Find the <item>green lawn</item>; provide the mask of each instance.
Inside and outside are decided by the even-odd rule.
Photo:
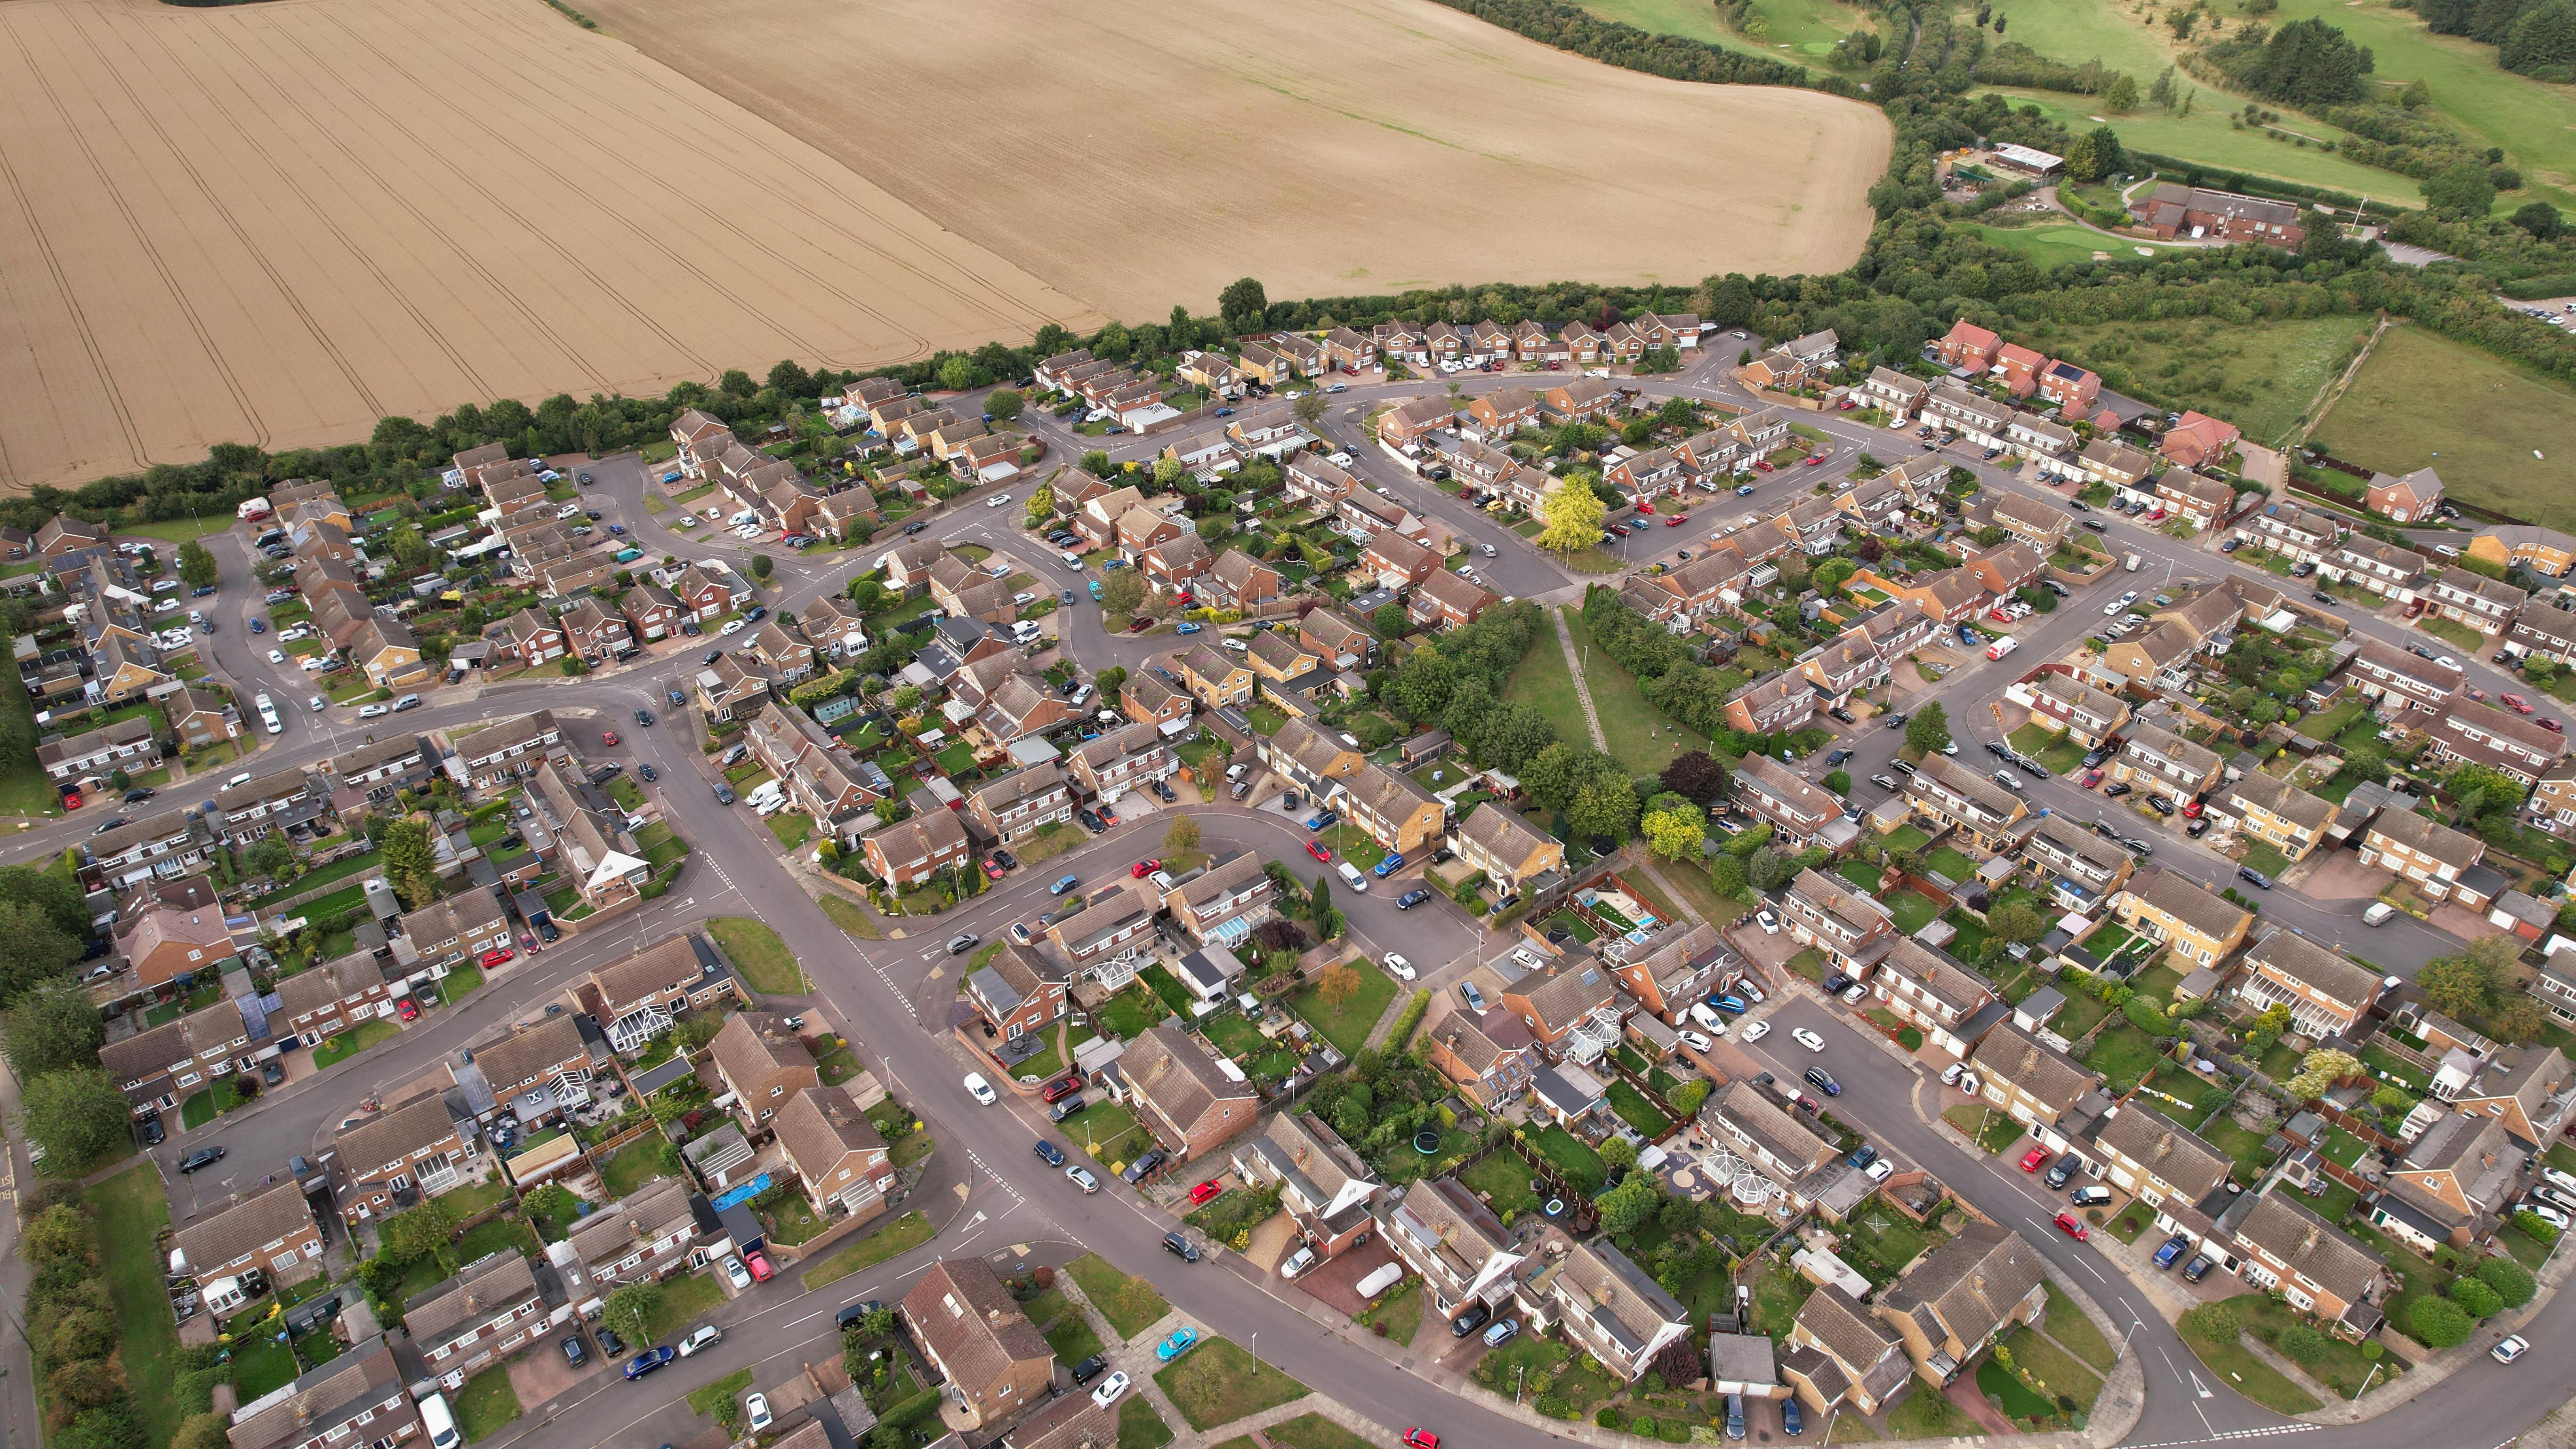
[[[1135,1336],[1170,1312],[1170,1305],[1150,1285],[1119,1270],[1096,1254],[1087,1254],[1070,1263],[1068,1270],[1093,1306],[1099,1310],[1122,1339]]]
[[[1527,1165],[1510,1151],[1499,1151],[1483,1158],[1460,1174],[1460,1179],[1469,1189],[1488,1195],[1492,1209],[1498,1216],[1507,1213],[1524,1214],[1542,1205],[1539,1196],[1530,1189],[1531,1175]]]
[[[887,1260],[930,1241],[936,1231],[920,1210],[908,1211],[890,1223],[866,1235],[802,1275],[803,1286],[811,1290]]]
[[[813,989],[811,981],[775,931],[762,922],[748,918],[718,917],[706,921],[709,933],[753,988],[765,995],[794,996],[807,994]]]
[[[1088,1315],[1068,1302],[1062,1312],[1043,1325],[1042,1331],[1051,1348],[1062,1361],[1070,1365],[1102,1350],[1101,1340],[1089,1321]]]
[[[1883,844],[1890,854],[1918,852],[1930,843],[1930,837],[1919,825],[1909,822],[1888,833],[1884,838]]]
[[[2102,1386],[2102,1379],[2078,1362],[2069,1351],[2025,1326],[2004,1340],[2017,1365],[2039,1378],[2051,1395],[2065,1395],[2075,1400],[2080,1412],[2089,1412]],[[2057,1326],[2052,1314],[2050,1327]]]
[[[1971,232],[1990,245],[2017,253],[2043,270],[2071,263],[2095,261],[2099,252],[2114,261],[2132,261],[2140,259],[2132,246],[2143,246],[2155,251],[2154,243],[2110,237],[2069,222],[2009,228],[1970,222],[1955,223],[1956,229]]]
[[[1353,1057],[1366,1044],[1369,1034],[1398,992],[1398,982],[1373,966],[1363,964],[1359,971],[1361,986],[1340,1005],[1328,1005],[1321,997],[1319,984],[1311,983],[1288,996],[1288,1007],[1306,1020],[1347,1057]]]
[[[118,1325],[118,1352],[150,1443],[167,1445],[176,1432],[183,1414],[175,1395],[176,1330],[163,1278],[165,1261],[157,1244],[158,1233],[169,1221],[168,1206],[156,1167],[147,1163],[117,1174],[88,1189],[87,1196],[96,1214],[96,1237],[102,1256],[102,1274],[111,1296]]]
[[[455,1415],[459,1428],[468,1442],[480,1441],[521,1416],[522,1407],[510,1382],[506,1365],[495,1365],[470,1378],[456,1397]]]
[[[1151,1145],[1150,1135],[1127,1108],[1105,1100],[1096,1100],[1060,1124],[1059,1130],[1101,1164],[1123,1172],[1124,1165]]]
[[[1173,1438],[1172,1431],[1145,1397],[1140,1394],[1127,1396],[1119,1410],[1118,1449],[1159,1449]]]
[[[1882,887],[1883,873],[1880,868],[1861,861],[1847,861],[1838,867],[1838,874],[1865,893],[1875,896]]]
[[[828,889],[816,900],[826,915],[844,932],[856,938],[872,940],[882,939],[881,932],[863,907],[832,890]]]
[[[1611,1107],[1621,1119],[1651,1139],[1659,1136],[1671,1127],[1671,1119],[1642,1093],[1623,1080],[1613,1080],[1606,1089]]]
[[[740,1395],[750,1390],[755,1380],[751,1370],[744,1368],[687,1393],[686,1399],[692,1411],[702,1417],[715,1418],[722,1404],[733,1401],[738,1407]]]
[[[2148,108],[2116,118],[2116,129],[2126,146],[2200,163],[2209,168],[2301,182],[2362,195],[2397,197],[2412,205],[2417,198],[2413,183],[2389,172],[2366,166],[2315,145],[2302,148],[2259,131],[2231,129],[2229,113],[2242,107],[2194,78],[2183,78],[2178,71],[2178,81],[2201,90],[2190,117]],[[2092,116],[2108,116],[2096,97],[1998,87],[1979,87],[2005,97],[2016,110],[2036,104],[2047,118],[2082,130],[2090,129]],[[2284,121],[2316,140],[2340,139],[2347,133],[2308,118],[2292,116]],[[2049,0],[2050,6],[2074,8],[2113,19],[2107,8],[2091,0]],[[2039,40],[2024,36],[2026,9],[2016,9],[2008,38],[2025,40],[2049,53]],[[2141,90],[2154,74],[2142,71]],[[2092,53],[2065,56],[2078,63]],[[2287,21],[2286,13],[2264,19]]]
[[[1322,1414],[1310,1413],[1277,1423],[1264,1432],[1272,1443],[1290,1446],[1294,1449],[1378,1449],[1372,1442],[1352,1433]]]
[[[1578,608],[1567,606],[1564,612],[1607,743],[1607,753],[1639,774],[1654,773],[1685,751],[1708,751],[1708,740],[1685,729],[1646,702],[1634,677],[1602,650],[1590,647],[1589,630]],[[1590,739],[1588,730],[1580,728],[1561,737],[1577,745]]]
[[[1883,898],[1881,903],[1887,907],[1900,933],[1910,936],[1937,917],[1940,909],[1931,899],[1911,890],[1901,890]]]
[[[2300,1364],[2305,1371],[2347,1400],[2361,1392],[2365,1382],[2384,1383],[2407,1367],[2403,1359],[2385,1354],[2375,1362],[2363,1358],[2358,1345],[2326,1334],[2324,1351],[2313,1361]],[[2284,1303],[2276,1303],[2265,1293],[2245,1293],[2225,1300],[2242,1314],[2249,1333],[2276,1347],[2280,1331],[2307,1320]]]
[[[2279,1413],[2293,1415],[2314,1411],[2320,1406],[2287,1378],[2237,1342],[2217,1343],[2184,1326],[2179,1334],[2202,1363],[2244,1396]]]
[[[2045,1285],[2048,1303],[2046,1325],[2048,1335],[2095,1370],[2106,1373],[2116,1364],[2118,1350],[2053,1282]]]
[[[1951,846],[1945,845],[1932,851],[1926,858],[1927,867],[1955,883],[1964,883],[1973,880],[1976,868],[1974,862],[1962,852]]]
[[[1509,677],[1504,694],[1505,701],[1530,705],[1544,714],[1555,727],[1558,739],[1577,745],[1589,745],[1590,732],[1573,687],[1571,672],[1563,649],[1552,628],[1541,631],[1528,652]]]
[[[669,1149],[667,1142],[656,1134],[615,1152],[600,1168],[601,1179],[613,1199],[621,1200],[648,1183],[669,1175],[665,1170],[664,1155]]]
[[[2576,530],[2576,454],[2557,445],[2576,422],[2576,388],[2543,380],[2501,359],[2414,327],[2399,327],[2384,338],[2318,431],[2318,443],[2339,458],[2393,472],[2424,466],[2438,453],[2446,488],[2455,496],[2551,527]],[[2429,395],[2444,399],[2439,409],[2415,405]]]
[[[1979,1145],[1990,1154],[1999,1152],[2020,1138],[2023,1128],[2004,1112],[1971,1103],[1959,1103],[1944,1110],[1944,1120],[1963,1133],[1978,1141]]]
[[[2135,1082],[2145,1078],[2161,1056],[2156,1039],[2125,1020],[2102,1031],[2082,1060],[2085,1064],[2116,1082]]]
[[[1385,1336],[1408,1348],[1422,1322],[1421,1278],[1409,1276],[1397,1290],[1384,1296],[1357,1317],[1356,1322],[1372,1331],[1381,1323],[1386,1328]],[[1271,1437],[1279,1437],[1274,1429]]]
[[[327,1068],[399,1034],[400,1026],[396,1020],[378,1018],[361,1023],[355,1027],[327,1039],[312,1052],[312,1064],[317,1069]]]
[[[1266,1362],[1258,1362],[1240,1347],[1221,1337],[1207,1337],[1178,1360],[1154,1374],[1157,1383],[1194,1430],[1205,1431],[1268,1408],[1306,1396],[1307,1387]]]
[[[1915,1390],[1886,1415],[1889,1433],[1898,1438],[1940,1438],[1983,1435],[1985,1430],[1941,1394],[1918,1384]]]
[[[1575,1189],[1588,1195],[1598,1191],[1606,1179],[1606,1165],[1594,1150],[1559,1126],[1551,1124],[1532,1134],[1530,1141],[1549,1162]]]

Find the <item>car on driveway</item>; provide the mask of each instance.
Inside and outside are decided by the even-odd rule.
[[[1758,1041],[1767,1036],[1771,1028],[1769,1021],[1754,1021],[1744,1027],[1739,1041],[1748,1044]]]
[[[1800,1045],[1811,1052],[1822,1052],[1825,1048],[1825,1042],[1818,1034],[1807,1028],[1798,1027],[1792,1029],[1790,1034]]]
[[[723,1270],[728,1281],[736,1293],[747,1290],[753,1285],[751,1275],[739,1260],[728,1255],[723,1261]]]
[[[2159,1270],[2170,1270],[2188,1248],[2191,1240],[2184,1235],[2176,1234],[2160,1246],[2154,1256],[2154,1266]]]
[[[1695,1030],[1681,1029],[1675,1033],[1681,1044],[1694,1051],[1705,1053],[1713,1050],[1714,1044],[1711,1038]],[[1765,1023],[1755,1023],[1756,1027]]]
[[[1176,1329],[1157,1344],[1155,1351],[1158,1361],[1170,1363],[1190,1350],[1197,1343],[1198,1331],[1193,1327],[1184,1325]]]
[[[1111,1374],[1092,1391],[1092,1398],[1096,1406],[1105,1409],[1114,1403],[1129,1387],[1130,1378],[1123,1370]]]
[[[514,958],[515,952],[509,947],[498,947],[484,953],[480,960],[481,968],[488,969],[506,963]]]
[[[2043,1146],[2034,1146],[2021,1158],[2020,1167],[2026,1173],[2036,1173],[2047,1163],[2049,1156],[2048,1149]]]

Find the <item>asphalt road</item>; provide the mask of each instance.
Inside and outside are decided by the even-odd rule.
[[[668,729],[633,730],[609,757],[656,762],[663,806],[698,850],[676,896],[626,929],[543,954],[510,977],[344,1069],[352,1082],[397,1083],[528,1008],[536,995],[632,940],[707,914],[752,913],[779,932],[900,1096],[924,1114],[960,1181],[953,1190],[940,1238],[923,1249],[815,1294],[781,1278],[716,1315],[734,1331],[722,1348],[631,1386],[603,1373],[495,1443],[561,1445],[672,1440],[696,1428],[676,1401],[688,1389],[751,1365],[767,1385],[830,1348],[830,1311],[851,1298],[895,1295],[932,1258],[1031,1243],[1094,1250],[1154,1283],[1192,1323],[1257,1347],[1261,1356],[1384,1426],[1418,1424],[1511,1449],[1533,1449],[1554,1436],[1463,1397],[1426,1397],[1417,1370],[1311,1321],[1229,1254],[1192,1267],[1158,1250],[1169,1219],[1119,1183],[1087,1198],[1027,1157],[1030,1142],[1052,1130],[1027,1102],[977,1107],[959,1085],[969,1060],[937,1030],[956,975],[939,943],[961,927],[991,935],[1034,903],[1035,879],[1071,871],[1101,880],[1159,849],[1159,811],[1008,883],[918,936],[863,943],[843,936],[775,862],[776,845],[756,817],[714,803],[698,752]],[[2162,1446],[2283,1431],[2281,1421],[2206,1379],[2165,1325],[2098,1255],[2053,1233],[2030,1185],[1954,1149],[1912,1115],[1912,1075],[1809,1000],[1775,997],[1784,1029],[1754,1049],[1793,1071],[1805,1066],[1784,1025],[1809,1024],[1828,1038],[1827,1060],[1849,1088],[1836,1108],[1895,1154],[1929,1168],[1990,1214],[2017,1226],[2124,1323],[2148,1367],[2149,1407],[2131,1443]],[[2361,1426],[2320,1430],[2337,1449],[2395,1449],[2427,1442],[2494,1445],[2537,1419],[2564,1398],[2564,1386],[2534,1357],[2509,1370],[2478,1360],[2437,1393]],[[593,755],[597,730],[658,699],[666,675],[708,645],[690,641],[640,665],[596,675],[449,692],[399,722],[417,730],[550,705]],[[355,1091],[295,1091],[189,1142],[226,1141],[240,1182],[328,1132]],[[1398,913],[1380,890],[1360,899],[1337,892],[1359,947],[1452,969],[1481,934],[1444,906]],[[1497,544],[1497,586],[1528,598],[1580,583],[1447,495],[1422,489],[1418,502],[1472,538]],[[292,685],[246,647],[247,554],[230,538],[216,667],[250,689]],[[740,554],[668,536],[641,507],[642,471],[606,459],[589,500],[655,548],[686,558]],[[1198,806],[1209,850],[1238,845],[1294,861],[1304,834],[1273,814]],[[355,744],[351,724],[286,709],[288,733],[248,763],[267,772]],[[1066,648],[1092,669],[1167,647],[1106,636],[1095,609],[1076,608]],[[2215,555],[2115,523],[2112,541],[2203,579],[2236,567]],[[1973,738],[1975,711],[2015,670],[1978,662],[1951,675],[1937,693]],[[864,566],[780,557],[773,606],[791,607]],[[941,515],[939,537],[1011,540],[1016,512],[967,508]],[[1643,380],[1648,391],[1735,399],[1713,357],[1681,377]],[[54,850],[85,832],[79,816],[21,834],[0,858]],[[1838,439],[1833,467],[1883,437],[1827,415],[1808,418]],[[2034,630],[2029,648],[2071,641],[2088,615],[2082,600]],[[2528,1332],[2547,1354],[2576,1315],[2576,1303],[2555,1300]],[[1804,495],[1822,473],[1804,471],[1768,480],[1749,508]],[[2216,858],[2158,838],[2157,862],[2199,873]],[[1862,731],[1859,779],[1894,751],[1894,732]],[[1418,383],[1341,394],[1341,406],[1420,390]],[[2297,922],[2296,893],[2276,891],[2265,912]],[[1462,379],[1469,393],[1514,382],[1494,374]],[[2379,939],[2430,955],[2435,943],[2392,934]],[[2362,619],[2364,631],[2397,638],[2388,621]],[[2373,958],[2400,969],[2404,952],[2382,948]],[[2024,486],[1980,467],[1992,487]],[[1048,568],[1044,550],[1024,549],[1023,560]]]

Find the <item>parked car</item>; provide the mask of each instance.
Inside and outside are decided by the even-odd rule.
[[[1187,1262],[1194,1263],[1200,1261],[1201,1255],[1198,1248],[1179,1232],[1175,1231],[1166,1233],[1162,1241],[1164,1249]]]
[[[1183,1324],[1157,1343],[1155,1353],[1159,1362],[1170,1363],[1188,1352],[1198,1340],[1198,1331],[1193,1327]]]
[[[2182,1234],[2175,1234],[2163,1243],[2157,1250],[2153,1257],[2154,1266],[2160,1271],[2170,1270],[2190,1245],[2190,1239]]]
[[[1094,1404],[1103,1409],[1110,1407],[1129,1387],[1130,1378],[1123,1370],[1111,1374],[1091,1393]]]
[[[2054,1224],[2068,1235],[2078,1241],[2086,1241],[2089,1237],[2089,1232],[2084,1222],[2069,1212],[2058,1212],[2054,1218]]]
[[[622,1373],[628,1381],[638,1379],[665,1366],[678,1356],[677,1351],[669,1346],[655,1346],[641,1351],[623,1366]]]

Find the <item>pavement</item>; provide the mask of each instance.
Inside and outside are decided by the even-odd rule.
[[[843,1301],[896,1296],[933,1258],[978,1253],[1014,1262],[1093,1250],[1152,1284],[1188,1322],[1235,1340],[1332,1399],[1331,1413],[1371,1437],[1417,1422],[1475,1445],[1536,1449],[1550,1441],[1634,1443],[1588,1424],[1558,1422],[1467,1385],[1445,1357],[1455,1346],[1436,1337],[1413,1349],[1353,1332],[1345,1318],[1227,1251],[1192,1266],[1159,1250],[1172,1215],[1116,1181],[1090,1197],[1027,1161],[1032,1140],[1055,1135],[1034,1103],[974,1104],[959,1082],[971,1059],[945,1030],[945,1002],[956,988],[939,942],[961,928],[991,934],[1034,905],[1043,883],[1023,874],[913,936],[861,942],[841,934],[779,862],[776,841],[754,816],[715,804],[694,742],[669,729],[634,730],[618,750],[601,750],[597,729],[659,699],[668,657],[588,675],[442,692],[395,723],[420,730],[520,712],[541,702],[557,710],[585,754],[658,764],[663,810],[698,850],[676,893],[622,926],[567,943],[326,1077],[332,1090],[288,1088],[189,1142],[226,1141],[242,1174],[310,1145],[363,1089],[416,1076],[601,957],[708,914],[751,914],[778,930],[891,1090],[923,1115],[940,1144],[934,1181],[913,1199],[941,1228],[931,1245],[812,1292],[788,1275],[724,1307],[725,1344],[636,1384],[597,1374],[489,1441],[498,1446],[686,1442],[705,1430],[679,1401],[687,1390],[747,1366],[765,1386],[838,1349],[830,1317]],[[1826,1037],[1825,1061],[1850,1086],[1838,1105],[1893,1155],[1926,1167],[1982,1211],[2025,1232],[2057,1272],[2096,1301],[2144,1375],[2135,1423],[2109,1402],[2086,1435],[2041,1436],[2053,1445],[2132,1443],[2146,1449],[2288,1433],[2326,1433],[2332,1449],[2412,1449],[2424,1443],[2496,1445],[2543,1417],[2566,1396],[2542,1357],[2509,1368],[2462,1356],[2447,1387],[2362,1424],[2328,1429],[2290,1422],[2213,1384],[2120,1264],[2050,1228],[2051,1203],[2004,1166],[1963,1152],[1915,1108],[1916,1069],[1893,1044],[1857,1031],[1802,986],[1783,986],[1766,1009],[1784,1028],[1740,1055],[1794,1075],[1808,1063],[1784,1027],[1804,1024]],[[1519,597],[1577,597],[1582,583],[1478,512],[1401,474],[1380,453],[1354,448],[1362,470],[1468,537],[1499,546],[1479,570]],[[1489,946],[1485,933],[1445,906],[1402,914],[1377,892],[1339,900],[1363,951],[1403,950],[1439,983]],[[613,458],[591,466],[601,482],[584,497],[655,551],[739,561],[746,550],[673,538],[642,508],[643,469]],[[225,570],[225,616],[212,653],[219,672],[259,689],[267,666],[239,626],[255,599],[239,531],[212,541]],[[1831,439],[1828,465],[1764,478],[1742,512],[1777,508],[1891,439],[1831,414],[1806,414]],[[1275,814],[1201,805],[1205,849],[1248,848],[1277,860],[1296,857],[1305,834]],[[2207,551],[2116,521],[2108,541],[2143,554],[2157,581],[2258,574]],[[288,728],[247,764],[266,772],[357,744],[355,723],[288,709]],[[787,608],[841,582],[880,549],[824,560],[783,556],[762,601]],[[1159,821],[1084,842],[1053,868],[1099,879],[1158,849]],[[1064,649],[1089,669],[1140,661],[1160,643],[1109,637],[1094,607],[1074,609]],[[1976,740],[1976,708],[2021,667],[1973,661],[1928,690]],[[2403,974],[2457,944],[2408,920],[2376,934],[2372,959]],[[1016,543],[1009,515],[968,500],[930,517],[933,537]],[[2265,898],[2265,914],[2312,931],[2348,928],[2359,907],[2284,890]],[[1650,393],[1742,402],[1713,350],[1686,373],[1638,381]],[[2139,819],[2160,863],[2214,881],[2233,864]],[[1347,442],[1368,402],[1423,391],[1414,383],[1357,387],[1337,397],[1323,430]],[[2520,1327],[2550,1354],[2576,1323],[2576,1300],[2553,1295]],[[27,830],[0,849],[7,861],[61,849],[86,831],[78,817]],[[2090,612],[2081,599],[2027,631],[2027,648],[2074,643]],[[23,1369],[0,1380],[10,1424],[32,1426]],[[1864,731],[1859,778],[1893,754],[1896,734]],[[2060,781],[2032,792],[2051,808],[2100,809]],[[229,1182],[188,1182],[173,1213],[195,1212]],[[1467,395],[1526,379],[1473,373],[1457,379]],[[2043,492],[1962,457],[1991,487]],[[2389,621],[2359,617],[2361,632],[2395,639]],[[1041,550],[1017,549],[1034,565],[1072,575]],[[1141,456],[1160,444],[1129,439],[1112,456]],[[2504,676],[2473,662],[2480,683],[2501,689]],[[1664,550],[1635,540],[1637,566]]]

